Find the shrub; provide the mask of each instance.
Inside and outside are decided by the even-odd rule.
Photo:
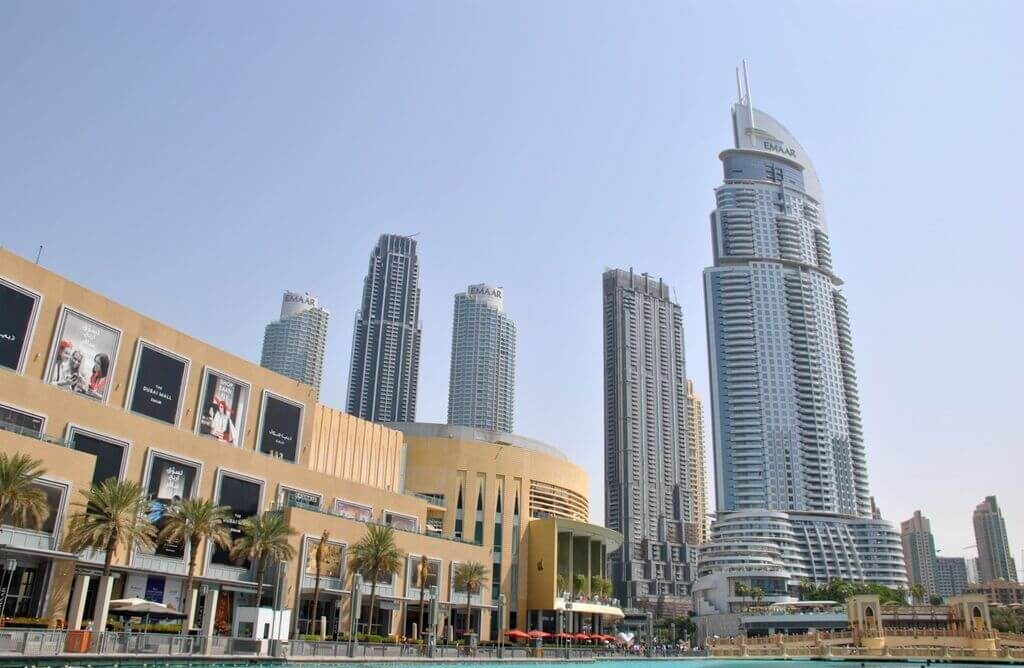
[[[49,628],[50,622],[49,618],[26,617],[16,617],[12,618],[8,618],[3,621],[3,625],[6,627],[29,628]]]

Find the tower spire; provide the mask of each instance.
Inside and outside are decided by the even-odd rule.
[[[743,77],[745,93],[745,105],[747,106],[748,112],[749,127],[754,130],[755,126],[752,101],[750,89],[747,61],[744,58],[742,61]]]

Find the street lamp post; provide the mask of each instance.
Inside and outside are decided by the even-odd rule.
[[[497,603],[497,608],[496,612],[497,616],[497,630],[498,634],[497,645],[497,658],[502,659],[503,655],[504,618],[504,614],[506,605],[506,598],[504,594],[500,594]]]
[[[359,620],[361,604],[362,576],[358,573],[354,573],[353,578],[350,607],[349,632],[349,649],[348,654],[350,658],[354,657],[357,643],[358,624]]]

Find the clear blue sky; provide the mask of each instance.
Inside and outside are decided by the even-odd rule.
[[[424,331],[418,418],[442,422],[446,415],[452,296],[473,281],[504,285],[508,310],[519,322],[517,431],[558,445],[590,471],[597,518],[602,515],[601,271],[614,265],[663,276],[675,289],[686,316],[688,371],[706,397],[708,382],[700,272],[710,262],[709,213],[721,174],[716,154],[729,144],[735,63],[750,59],[754,103],[787,124],[810,153],[822,178],[837,270],[847,282],[859,369],[872,489],[888,519],[900,521],[920,507],[931,519],[944,555],[960,555],[973,540],[970,512],[985,494],[996,494],[1006,510],[1016,557],[1024,543],[1024,454],[1020,428],[1022,242],[1019,170],[1024,7],[1021,3],[857,3],[341,2],[261,3],[6,2],[0,14],[0,243],[28,257],[45,243],[44,265],[127,305],[249,359],[258,360],[264,324],[276,316],[282,290],[309,290],[333,311],[322,399],[343,407],[352,325],[370,249],[380,232],[420,233]]]

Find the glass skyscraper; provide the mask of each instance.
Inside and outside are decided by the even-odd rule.
[[[416,240],[406,236],[383,234],[371,253],[360,309],[355,316],[347,407],[349,413],[363,419],[378,422],[415,422],[421,333],[419,271]]]
[[[314,387],[319,392],[325,355],[329,312],[321,306],[316,298],[308,294],[286,292],[283,297],[280,318],[266,326],[261,358],[261,366]]]
[[[507,433],[513,432],[514,412],[516,336],[515,324],[504,311],[504,288],[481,284],[469,286],[466,292],[455,295],[453,322],[448,410],[448,423]]]
[[[795,137],[772,117],[752,107],[747,86],[732,111],[734,147],[720,153],[725,182],[716,189],[716,208],[711,217],[714,265],[704,273],[711,383],[711,422],[714,450],[718,520],[711,534],[721,542],[723,527],[730,526],[730,540],[739,538],[736,527],[758,525],[756,514],[771,512],[773,520],[844,547],[843,559],[815,559],[818,539],[802,541],[795,552],[782,551],[782,569],[814,581],[836,577],[895,585],[906,581],[900,537],[891,524],[872,517],[856,375],[847,304],[840,279],[833,267],[820,184],[810,159]]]

